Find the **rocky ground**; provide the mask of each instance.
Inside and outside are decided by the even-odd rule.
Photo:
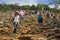
[[[29,15],[25,16],[24,15],[24,20],[22,24],[19,24],[17,31],[17,34],[15,36],[13,33],[13,29],[14,29],[13,25],[12,20],[11,20],[14,14],[14,12],[0,12],[0,40],[60,40],[59,36],[60,38],[60,21],[58,20],[60,20],[57,15],[58,23],[56,26],[52,26],[50,22],[52,20],[50,19],[47,20],[45,14],[42,14],[43,18],[43,25],[39,25],[37,19],[37,15],[34,14],[34,16],[27,16]],[[59,15],[60,15],[60,14],[59,13]],[[52,18],[52,17],[51,16],[51,18]]]

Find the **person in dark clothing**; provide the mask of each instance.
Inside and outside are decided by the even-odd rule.
[[[48,12],[46,15],[47,19],[51,18],[50,17],[50,14]]]
[[[35,14],[37,14],[37,12],[39,11],[35,10]]]
[[[42,15],[39,13],[38,18],[38,23],[42,25],[43,21]]]
[[[38,22],[41,23],[42,23],[42,16],[40,14],[38,17]]]
[[[53,26],[56,26],[57,24],[57,20],[55,16],[53,16],[52,23]]]

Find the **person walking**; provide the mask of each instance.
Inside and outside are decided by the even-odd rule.
[[[55,16],[53,16],[52,23],[53,26],[56,26],[57,24],[57,20]]]
[[[15,12],[15,15],[13,19],[14,30],[13,33],[16,34],[16,31],[20,20],[19,15],[19,13],[17,12]]]
[[[43,19],[41,14],[38,10],[38,21],[39,25],[42,25],[43,23]]]
[[[50,18],[50,14],[49,11],[46,15],[46,18],[49,19]]]
[[[24,11],[22,9],[19,13],[20,17],[20,23],[22,23],[24,19]]]

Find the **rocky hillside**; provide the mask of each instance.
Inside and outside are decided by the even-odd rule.
[[[36,14],[30,15],[28,15],[24,16],[24,20],[22,24],[19,24],[17,31],[17,34],[15,36],[13,33],[13,29],[14,29],[12,21],[12,18],[14,14],[14,12],[0,12],[0,40],[60,40],[59,36],[60,38],[60,23],[59,19],[60,21],[59,16],[60,14],[56,16],[58,20],[58,24],[56,26],[52,26],[51,22],[52,18],[51,20],[52,17],[49,19],[46,18],[45,14],[42,14],[43,18],[43,25],[39,25],[37,19],[37,15]]]

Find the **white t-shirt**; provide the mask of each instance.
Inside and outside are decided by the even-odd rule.
[[[38,10],[37,15],[39,15],[39,11]]]
[[[19,15],[17,15],[16,17],[15,15],[14,22],[19,22]]]
[[[22,11],[20,11],[19,14],[23,16],[24,16],[24,12]]]

